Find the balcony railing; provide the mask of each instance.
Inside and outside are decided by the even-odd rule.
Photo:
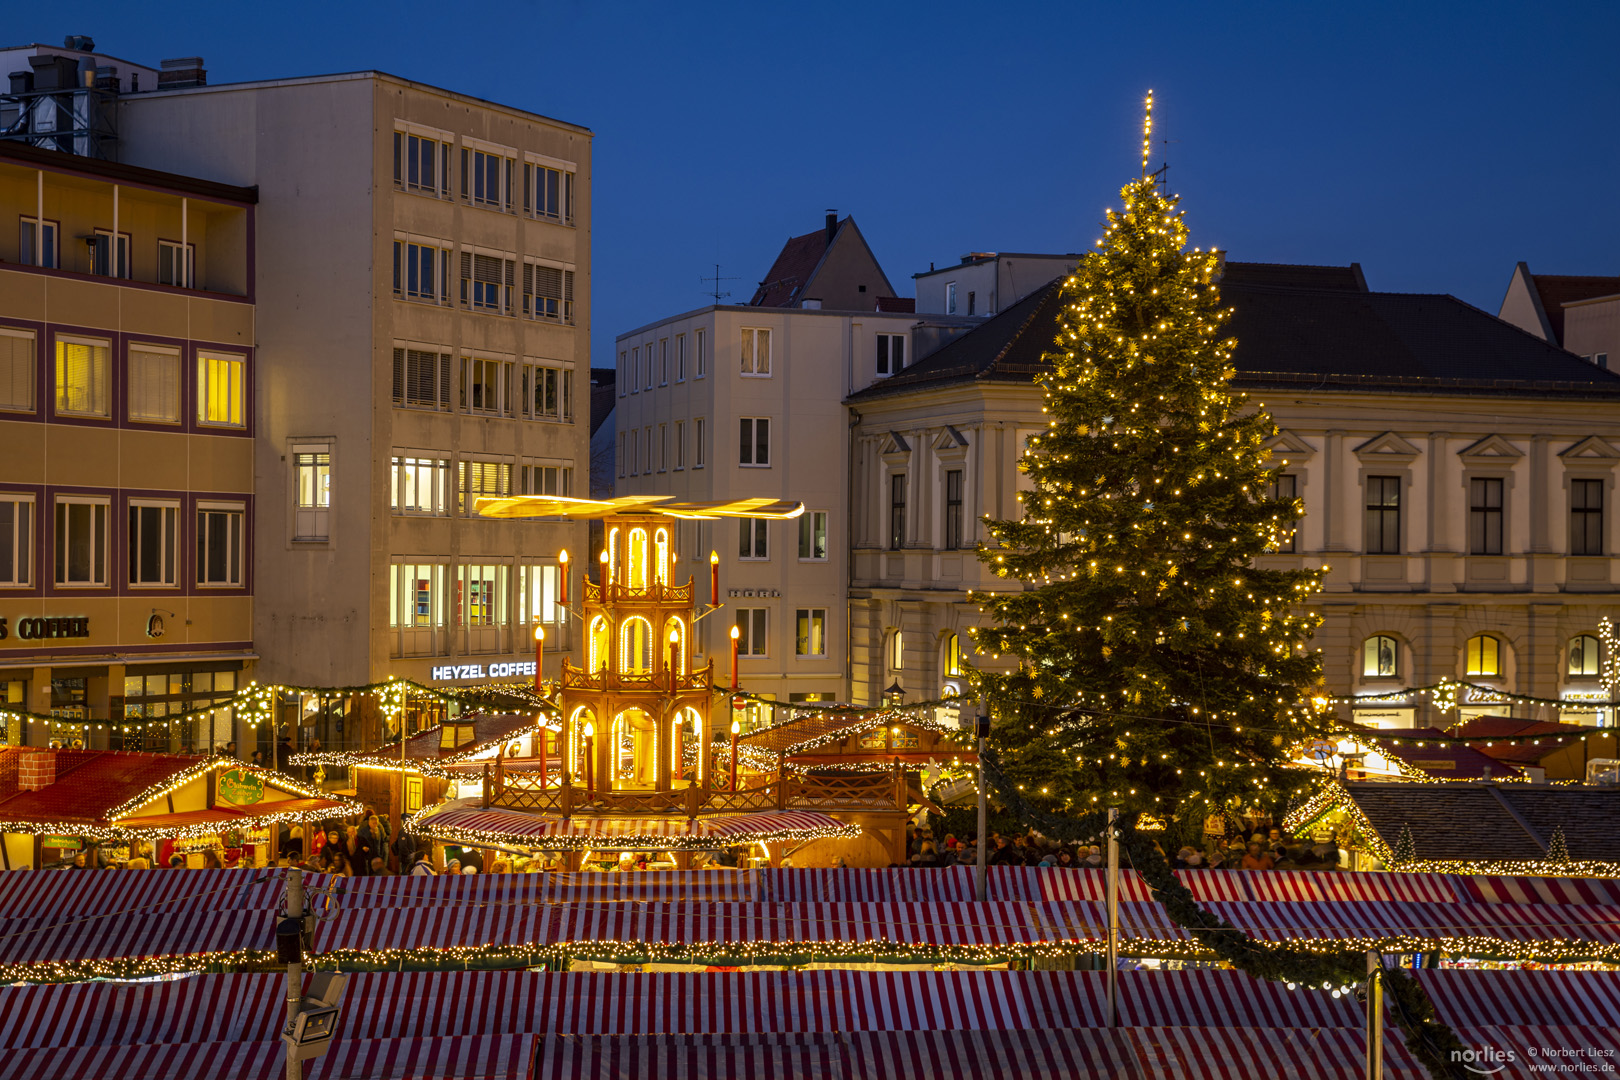
[[[646,691],[669,691],[669,674],[664,671],[637,674],[613,673],[602,669],[592,672],[574,666],[565,660],[563,665],[562,684],[565,689]],[[713,660],[704,667],[676,675],[674,687],[676,692],[708,690],[713,684]]]
[[[625,602],[675,604],[689,605],[692,601],[694,589],[691,577],[685,584],[663,584],[655,583],[646,588],[632,588],[620,582],[610,583],[604,593],[602,585],[587,578],[584,582],[584,594],[586,603]]]

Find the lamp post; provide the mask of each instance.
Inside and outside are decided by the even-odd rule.
[[[730,631],[731,649],[731,677],[732,689],[735,690],[739,687],[738,666],[740,639],[740,629],[737,625],[733,625]]]
[[[536,652],[536,669],[534,679],[534,692],[538,695],[543,694],[543,658],[545,633],[543,625],[537,624],[534,631],[534,636]]]
[[[717,551],[711,550],[710,561],[710,597],[709,606],[712,608],[717,606],[718,594],[718,569],[719,559]]]
[[[595,733],[594,722],[588,721],[585,729],[586,747],[587,783],[588,795],[594,799],[596,775],[596,771],[594,763],[594,743]]]
[[[902,704],[906,692],[897,679],[884,691],[883,698],[886,707],[896,708]]]
[[[735,793],[737,789],[738,747],[738,738],[741,728],[740,722],[734,718],[730,728],[731,740],[730,790]]]

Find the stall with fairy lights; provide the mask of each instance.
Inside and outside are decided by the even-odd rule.
[[[561,585],[559,604],[583,626],[584,664],[564,660],[556,686],[541,687],[559,712],[559,737],[533,758],[497,757],[479,795],[418,815],[412,828],[436,840],[583,853],[590,851],[668,851],[674,865],[687,865],[690,852],[759,844],[776,859],[783,845],[823,836],[853,836],[859,829],[815,811],[789,807],[779,776],[745,788],[715,749],[725,745],[713,705],[722,692],[712,660],[699,669],[692,662],[694,626],[718,610],[719,555],[711,555],[708,605],[699,607],[695,578],[677,579],[672,529],[677,521],[746,518],[790,520],[802,513],[802,504],[760,498],[701,504],[638,496],[603,501],[547,497],[480,499],[478,513],[498,518],[565,517],[602,520],[604,543],[594,581],[584,576],[577,605],[569,604],[570,582]]]
[[[216,851],[222,865],[264,865],[275,861],[279,824],[316,821],[359,812],[361,803],[316,790],[285,774],[245,765],[231,758],[33,747],[0,748],[0,864],[6,869],[36,869],[72,860],[98,842],[109,846],[113,863],[145,858],[149,865],[167,865],[169,854],[184,856],[188,865],[203,866],[206,852]],[[151,845],[151,854],[142,854],[142,844]]]

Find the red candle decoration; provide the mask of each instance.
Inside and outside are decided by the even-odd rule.
[[[538,748],[538,755],[540,767],[541,788],[546,787],[548,778],[548,748],[549,730],[544,726],[543,717],[537,715],[537,721],[540,725],[537,732]]]
[[[731,726],[731,754],[730,777],[730,790],[735,792],[737,788],[738,750],[738,737],[740,733],[740,722],[734,719]]]
[[[586,770],[587,792],[589,797],[594,801],[594,724],[588,721],[584,729],[586,756]]]
[[[668,668],[668,692],[673,695],[676,690],[676,679],[678,668],[678,658],[679,632],[671,628],[669,639]]]
[[[559,596],[559,602],[562,607],[566,608],[568,604],[569,566],[569,553],[564,549],[559,552],[560,579]]]
[[[543,626],[537,624],[534,631],[534,636],[536,648],[536,669],[534,677],[534,693],[543,694],[543,663],[544,641],[545,634]]]
[[[719,560],[717,552],[712,550],[710,558],[711,580],[710,599],[709,604],[711,608],[717,606],[718,594],[718,566]]]
[[[738,685],[738,665],[740,638],[740,628],[735,625],[730,630],[731,648],[731,683],[734,690]]]

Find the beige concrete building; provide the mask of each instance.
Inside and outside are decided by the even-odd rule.
[[[555,602],[559,553],[584,537],[572,524],[477,519],[473,503],[483,495],[571,493],[586,484],[591,133],[584,128],[375,72],[190,88],[120,97],[118,123],[124,159],[172,166],[259,189],[259,421],[255,468],[263,503],[256,524],[257,574],[273,584],[254,614],[261,682],[323,686],[371,683],[391,675],[457,685],[532,675],[534,627],[546,625],[553,649],[572,644]],[[326,720],[311,725],[327,747],[352,741],[353,730]]]
[[[1326,619],[1316,638],[1331,692],[1380,693],[1452,678],[1574,702],[1602,699],[1599,620],[1617,612],[1615,483],[1620,459],[1620,379],[1449,297],[1369,293],[1357,268],[1283,267],[1230,263],[1222,295],[1235,309],[1237,385],[1265,404],[1282,430],[1274,443],[1283,489],[1304,499],[1307,513],[1291,551],[1265,557],[1281,565],[1331,566],[1324,592],[1315,599]],[[984,538],[979,516],[1013,517],[1023,477],[1016,467],[1027,437],[1045,426],[1034,376],[1056,331],[1057,292],[1055,285],[1036,293],[901,374],[851,395],[852,443],[850,629],[853,697],[872,703],[894,679],[920,691],[944,690],[979,615],[965,591],[995,587],[970,549]],[[1440,719],[1427,698],[1401,695],[1354,710],[1357,720],[1383,726],[1422,726]],[[1508,714],[1511,706],[1484,700],[1465,702],[1464,714]],[[1563,714],[1566,720],[1614,723],[1591,709]]]
[[[0,743],[201,752],[234,738],[228,713],[176,724],[146,722],[232,695],[252,666],[256,583],[254,563],[257,334],[254,303],[255,190],[0,140],[0,705],[59,718],[54,723],[5,717]],[[114,729],[114,721],[136,722],[134,730]]]
[[[997,314],[1058,277],[1072,272],[1082,255],[1074,254],[1050,254],[1003,252],[971,252],[961,257],[958,263],[914,274],[917,312],[922,313],[985,317]]]
[[[1605,370],[1620,369],[1620,276],[1566,275],[1532,274],[1525,262],[1517,263],[1499,312],[1500,318],[1568,351]]]

